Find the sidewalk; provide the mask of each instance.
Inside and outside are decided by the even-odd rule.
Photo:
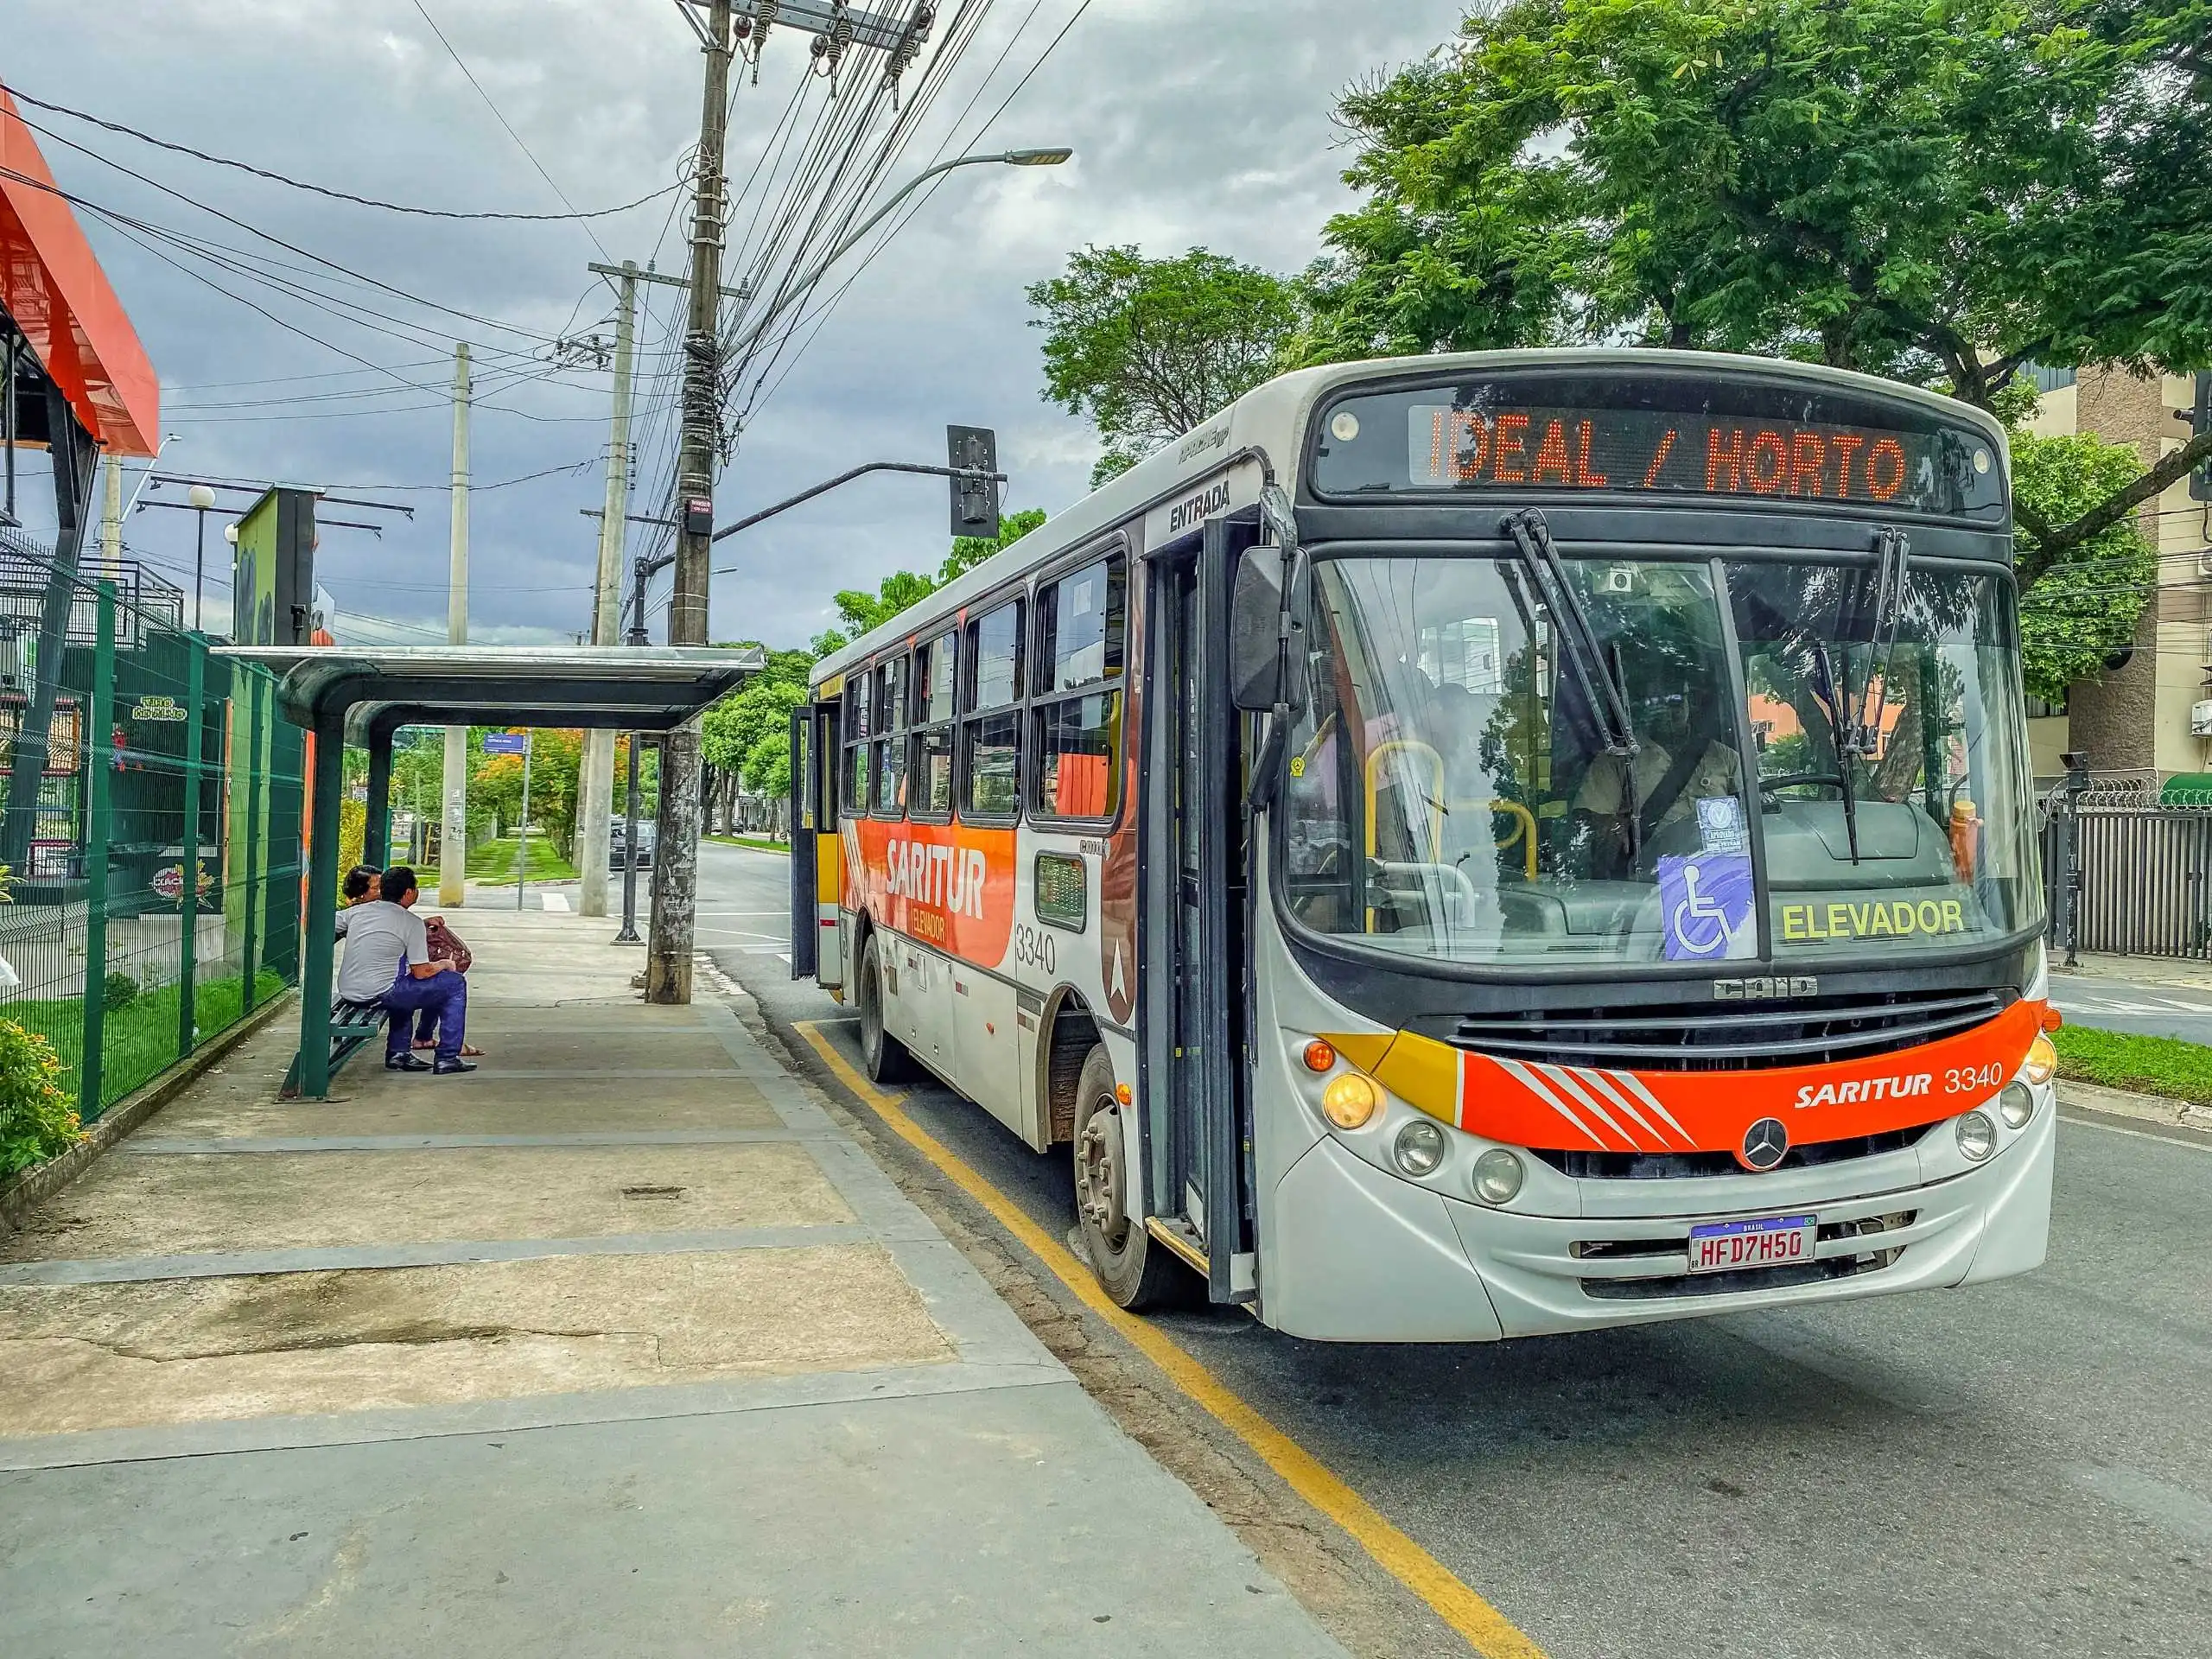
[[[474,951],[470,1033],[491,1055],[472,1078],[392,1075],[364,1053],[321,1106],[275,1102],[296,1027],[262,1032],[0,1244],[0,1600],[10,1659],[125,1653],[956,1655],[1195,1652],[1279,1659],[1340,1652],[1216,1516],[1118,1430],[950,1246],[721,1002],[651,1009],[627,990],[642,954],[607,946],[605,922],[472,908],[454,919]]]
[[[2063,952],[2054,952],[2051,969],[2055,983],[2068,979],[2120,979],[2140,984],[2164,986],[2212,994],[2212,963],[2183,958],[2110,956],[2083,952],[2076,968],[2063,968]]]

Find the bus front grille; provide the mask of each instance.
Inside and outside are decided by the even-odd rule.
[[[1530,1149],[1531,1154],[1573,1179],[1643,1180],[1729,1178],[1758,1180],[1764,1176],[1745,1170],[1731,1152],[1707,1152],[1654,1154]],[[1783,1171],[1833,1164],[1904,1150],[1914,1145],[1931,1126],[1923,1125],[1903,1129],[1792,1147],[1777,1169]]]
[[[1579,1281],[1584,1295],[1594,1300],[1633,1300],[1691,1298],[1787,1287],[1853,1277],[1890,1268],[1904,1254],[1904,1245],[1881,1246],[1881,1236],[1910,1228],[1918,1220],[1918,1211],[1899,1211],[1819,1226],[1816,1237],[1821,1248],[1847,1239],[1866,1239],[1869,1247],[1859,1251],[1827,1255],[1812,1262],[1700,1275],[1687,1273],[1683,1243],[1671,1240],[1584,1241],[1570,1247],[1572,1255],[1584,1261],[1651,1258],[1656,1272],[1650,1277],[1583,1279]]]
[[[1757,1006],[1696,1003],[1471,1016],[1458,1020],[1449,1039],[1459,1047],[1496,1057],[1572,1066],[1653,1071],[1729,1071],[1809,1065],[1856,1058],[1930,1043],[1973,1029],[2000,1014],[2017,998],[2009,989],[1836,995]]]

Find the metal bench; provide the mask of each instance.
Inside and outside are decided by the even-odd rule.
[[[334,1000],[331,1016],[329,1073],[333,1077],[359,1049],[369,1045],[384,1033],[386,1021],[393,1016],[380,1000],[359,1001],[340,998]],[[283,1081],[281,1095],[289,1099],[298,1096],[300,1064],[296,1053]]]

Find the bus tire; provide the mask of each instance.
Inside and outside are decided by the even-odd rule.
[[[905,1046],[884,1028],[882,982],[877,936],[872,930],[864,940],[859,968],[857,997],[863,1070],[873,1083],[886,1084],[906,1081],[912,1075],[912,1065]]]
[[[1103,1045],[1093,1046],[1084,1065],[1077,1098],[1072,1151],[1077,1222],[1094,1274],[1117,1306],[1140,1313],[1187,1294],[1188,1270],[1173,1254],[1152,1238],[1141,1220],[1129,1215],[1127,1196],[1131,1187],[1123,1167],[1125,1146],[1111,1059]]]

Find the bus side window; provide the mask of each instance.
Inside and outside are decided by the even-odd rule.
[[[1125,562],[1116,554],[1059,578],[1039,592],[1039,640],[1031,810],[1036,817],[1109,821],[1118,810],[1121,791],[1122,693],[1127,608]]]
[[[842,724],[845,753],[841,772],[841,807],[843,817],[864,817],[868,810],[869,762],[868,744],[869,689],[873,682],[869,671],[857,669],[848,679],[844,694]]]
[[[1019,817],[1022,717],[1019,706],[1024,689],[1023,626],[1026,602],[1017,599],[968,624],[961,747],[961,804],[963,818],[1008,821]]]
[[[878,667],[872,676],[874,713],[871,727],[873,760],[872,809],[877,817],[903,817],[906,807],[906,741],[909,659],[902,655]]]
[[[910,771],[912,817],[942,822],[950,817],[953,804],[954,747],[953,733],[958,632],[950,631],[916,651],[911,707],[913,731]]]

